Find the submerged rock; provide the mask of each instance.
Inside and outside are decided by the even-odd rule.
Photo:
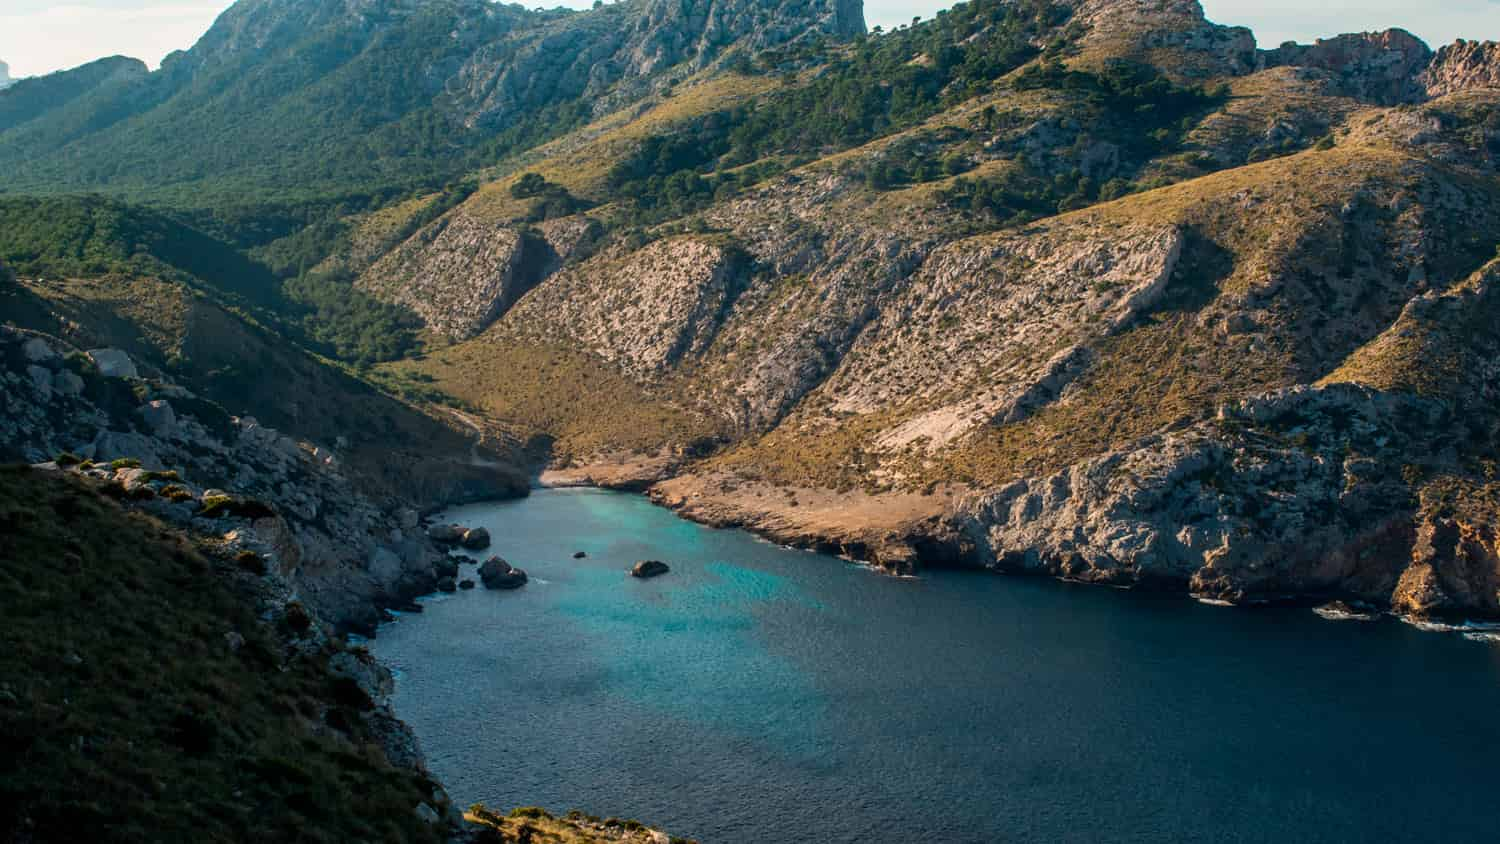
[[[633,577],[645,579],[654,577],[670,572],[669,566],[663,562],[655,560],[644,560],[636,563],[629,573]]]
[[[458,588],[462,590],[471,590],[475,588],[476,584],[472,579],[465,579],[458,582]]]
[[[528,577],[525,571],[513,567],[503,559],[497,556],[492,556],[479,568],[479,576],[487,589],[515,589],[527,583]]]

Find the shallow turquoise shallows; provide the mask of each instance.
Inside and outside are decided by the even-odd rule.
[[[1500,763],[1500,646],[1399,624],[1324,621],[1307,610],[1244,611],[1203,606],[1189,600],[974,573],[932,573],[915,580],[890,579],[830,557],[782,549],[740,532],[703,529],[633,496],[586,490],[546,490],[522,501],[455,509],[451,519],[492,531],[495,552],[531,573],[531,584],[515,592],[471,591],[438,598],[382,629],[373,649],[397,671],[396,709],[418,731],[432,768],[461,804],[534,805],[639,819],[709,844],[781,842],[1344,841],[1482,842],[1500,837],[1494,775]],[[673,571],[645,582],[624,573],[638,559],[664,559]]]

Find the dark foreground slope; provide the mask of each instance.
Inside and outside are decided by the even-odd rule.
[[[441,829],[418,816],[417,806],[434,804],[434,783],[418,770],[394,767],[381,743],[390,726],[361,685],[331,667],[360,663],[338,643],[310,636],[307,618],[290,613],[268,626],[257,619],[256,579],[234,560],[213,557],[155,519],[127,512],[99,486],[61,474],[11,466],[0,473],[0,840],[33,842],[120,841],[439,841]]]

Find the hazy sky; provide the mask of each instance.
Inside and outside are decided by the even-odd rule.
[[[0,59],[10,63],[12,77],[35,75],[75,66],[103,56],[122,54],[140,58],[155,67],[168,51],[187,48],[207,29],[217,14],[230,5],[230,0],[0,0]],[[1262,47],[1273,47],[1286,40],[1309,41],[1318,36],[1399,26],[1407,28],[1436,46],[1459,37],[1500,40],[1500,0],[1202,0],[1209,16],[1218,22],[1252,26]],[[915,15],[928,16],[952,3],[941,0],[866,0],[866,17],[870,25],[894,26],[909,21]],[[593,0],[563,0],[562,5],[585,7]]]

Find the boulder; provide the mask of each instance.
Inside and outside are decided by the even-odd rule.
[[[475,588],[476,584],[472,579],[464,579],[458,583],[458,587],[463,590],[471,590]]]
[[[399,579],[402,573],[402,562],[400,557],[391,549],[384,547],[377,547],[371,553],[368,559],[367,568],[372,578],[381,585],[389,585]]]
[[[470,550],[482,550],[489,547],[491,538],[487,529],[481,527],[467,530],[463,534],[459,544],[464,548]]]
[[[51,361],[59,356],[44,339],[38,338],[31,338],[23,344],[22,351],[27,361],[33,363],[41,363]]]
[[[463,527],[453,524],[435,525],[430,527],[427,532],[428,538],[435,543],[444,544],[457,544],[461,542],[466,533]]]
[[[663,562],[655,560],[644,560],[636,563],[629,573],[633,577],[645,579],[654,577],[670,572],[669,566]]]
[[[174,410],[168,402],[163,400],[154,400],[142,406],[139,411],[147,428],[156,436],[163,437],[171,435],[176,429],[176,419]]]
[[[86,352],[98,368],[101,375],[106,377],[127,378],[138,378],[139,374],[135,365],[127,353],[118,349],[104,348],[91,350]]]
[[[433,571],[440,578],[456,578],[459,572],[459,563],[457,559],[452,557],[440,557],[433,564]]]
[[[44,367],[33,365],[29,365],[26,370],[33,384],[34,389],[45,399],[50,399],[54,388],[54,381],[52,372]]]
[[[586,552],[578,551],[573,554],[573,559],[583,559],[587,557]]]
[[[451,593],[456,591],[457,587],[456,580],[452,577],[445,576],[438,579],[436,586],[438,591],[446,593]]]
[[[84,383],[80,377],[72,372],[66,371],[61,371],[54,376],[53,389],[64,396],[76,397],[82,394]]]
[[[527,574],[522,570],[512,567],[508,562],[497,556],[492,556],[479,568],[479,576],[487,589],[515,589],[525,584],[528,579]]]

